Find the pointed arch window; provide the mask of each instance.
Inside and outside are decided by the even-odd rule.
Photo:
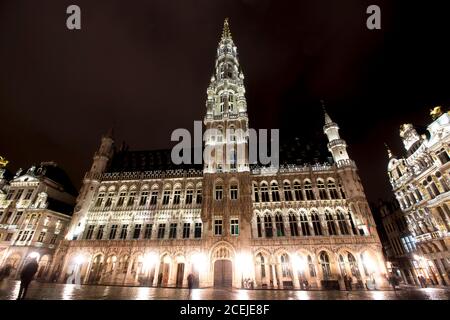
[[[273,237],[273,233],[272,218],[269,214],[265,214],[264,218],[264,222],[265,234],[267,238],[271,238]]]
[[[317,182],[317,186],[319,191],[319,196],[321,200],[326,200],[328,199],[328,195],[326,190],[324,182],[322,180],[318,180]]]
[[[345,217],[345,216],[342,212],[338,211],[337,214],[338,223],[341,235],[348,235],[350,234],[347,223]]]
[[[266,265],[264,256],[260,253],[258,255],[258,261],[260,265],[261,274],[261,278],[265,278],[266,276],[266,272],[265,267]]]
[[[258,214],[256,218],[257,228],[257,234],[258,238],[261,238],[262,236],[262,224],[261,219],[259,215]]]
[[[311,214],[312,223],[313,225],[314,233],[316,236],[323,235],[321,224],[321,222],[319,216],[316,212],[315,212]]]
[[[328,188],[330,195],[331,199],[339,199],[339,197],[336,186],[335,182],[331,179],[329,179],[328,182]]]
[[[312,259],[311,255],[308,255],[307,259],[308,263],[309,271],[311,277],[316,277],[316,269]]]
[[[307,181],[304,183],[304,187],[307,200],[315,200],[315,197],[312,188],[311,182]]]
[[[293,199],[292,194],[291,187],[290,183],[286,181],[285,183],[284,181],[284,185],[283,187],[284,191],[284,195],[285,201],[292,201]]]
[[[344,257],[340,254],[339,257],[339,266],[341,271],[341,275],[344,277],[348,275],[347,274],[345,263]]]
[[[304,199],[303,193],[302,191],[301,184],[297,181],[295,181],[294,184],[294,188],[295,200],[298,201],[303,201]]]
[[[348,219],[350,223],[353,234],[354,235],[358,235],[358,232],[355,224],[351,213],[348,213]]]
[[[328,230],[328,234],[331,235],[337,235],[336,225],[335,225],[333,217],[331,213],[327,211],[326,210],[325,215]]]
[[[331,276],[331,271],[329,257],[327,253],[323,251],[322,251],[319,256],[319,260],[322,270],[323,276],[325,280],[329,279]]]
[[[279,193],[278,184],[275,182],[274,181],[271,185],[271,187],[272,201],[277,202],[281,201],[280,200],[280,196]]]
[[[350,253],[348,253],[348,259],[350,268],[352,275],[356,277],[358,279],[360,279],[360,273],[359,269],[358,264],[355,257]]]
[[[307,216],[306,214],[301,214],[300,217],[302,233],[303,236],[310,236],[311,234],[310,228]]]
[[[266,183],[262,183],[261,188],[261,194],[262,202],[268,202],[269,200],[269,198],[268,187]]]
[[[253,184],[253,188],[254,200],[256,202],[260,202],[259,192],[257,184]]]
[[[282,254],[280,258],[282,273],[282,277],[290,277],[291,275],[290,263],[289,258],[287,254]]]
[[[290,215],[289,213],[289,218],[290,232],[291,236],[298,236],[299,234],[297,218],[296,218],[295,214],[291,213]]]
[[[279,212],[275,217],[276,227],[277,237],[285,236],[285,232],[283,218],[281,214]]]

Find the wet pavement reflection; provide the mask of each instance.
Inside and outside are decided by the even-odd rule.
[[[286,290],[260,290],[216,289],[211,288],[203,289],[194,289],[190,297],[188,289],[110,286],[78,286],[74,285],[32,282],[28,290],[27,299],[51,300],[165,300],[289,300],[450,300],[450,290],[437,288],[417,289],[406,289],[394,291],[310,291]],[[19,289],[19,281],[3,281],[0,285],[0,300],[9,300],[16,299]]]

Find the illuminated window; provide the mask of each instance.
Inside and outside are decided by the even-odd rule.
[[[218,200],[222,200],[223,196],[223,186],[219,185],[216,185],[215,190],[215,199]]]
[[[331,270],[330,266],[329,257],[327,253],[323,251],[322,251],[319,256],[319,261],[321,266],[324,279],[329,279],[331,276]]]
[[[291,272],[290,267],[289,258],[287,254],[282,254],[280,258],[281,263],[282,275],[284,277],[289,277],[291,276]]]
[[[214,233],[217,237],[217,235],[222,235],[223,228],[223,224],[222,219],[215,219],[214,222]]]
[[[230,196],[231,200],[237,200],[238,198],[238,187],[237,185],[234,185],[230,186]]]
[[[231,224],[230,222],[231,230],[231,235],[237,236],[238,234],[239,236],[239,220],[237,219],[231,219]]]

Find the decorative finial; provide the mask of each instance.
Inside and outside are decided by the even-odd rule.
[[[229,25],[229,21],[228,16],[226,19],[225,17],[224,23],[222,35],[222,40],[229,39],[231,39],[231,33]]]
[[[437,106],[432,109],[430,109],[430,116],[431,116],[433,120],[435,120],[440,117],[443,113],[442,112],[442,108],[441,106]]]
[[[10,161],[6,160],[7,159],[1,156],[0,157],[0,168],[5,168],[9,162]]]
[[[385,146],[387,150],[389,158],[390,160],[393,156],[393,153],[392,152],[387,144],[388,143],[384,143]]]

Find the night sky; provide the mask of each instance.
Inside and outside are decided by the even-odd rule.
[[[193,120],[202,120],[205,112],[206,89],[213,71],[216,50],[225,17],[229,17],[233,38],[237,46],[245,78],[250,125],[254,128],[281,128],[281,134],[307,136],[322,129],[323,117],[319,101],[324,98],[330,115],[340,126],[342,136],[349,144],[349,154],[357,163],[369,200],[391,197],[386,171],[388,161],[383,142],[387,142],[397,155],[403,151],[399,133],[400,123],[409,122],[424,126],[430,122],[429,109],[436,105],[449,106],[450,49],[446,47],[449,37],[448,9],[429,2],[348,0],[344,1],[194,0],[127,1],[123,0],[72,0],[0,1],[0,154],[10,160],[9,168],[13,171],[44,161],[53,160],[65,168],[78,188],[102,136],[114,124],[116,141],[119,145],[124,139],[134,151],[171,147],[170,134],[176,128],[193,129]],[[66,28],[66,7],[72,4],[80,5],[82,12],[82,31],[71,31]],[[382,29],[373,31],[366,29],[366,7],[372,4],[380,5],[382,12]]]

